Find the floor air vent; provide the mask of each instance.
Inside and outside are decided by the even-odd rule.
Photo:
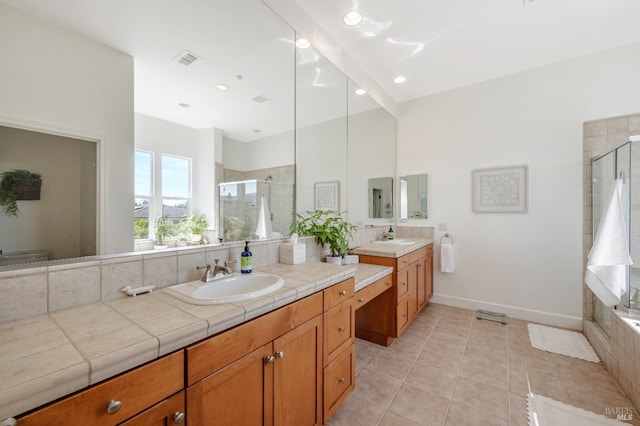
[[[507,315],[503,313],[500,313],[483,310],[476,310],[476,318],[479,320],[486,320],[500,323],[506,325],[507,323]]]

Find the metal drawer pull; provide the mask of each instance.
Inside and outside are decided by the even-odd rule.
[[[340,377],[338,381],[339,381],[340,384],[344,384],[346,380],[345,379],[344,377]]]
[[[282,351],[280,351],[276,353],[277,357],[281,359],[284,357],[284,352]]]
[[[270,356],[266,358],[266,362],[270,364],[274,364],[275,360],[275,357],[274,356]]]
[[[340,295],[343,296],[344,296],[348,293],[347,292],[346,290],[342,290],[341,292],[340,290]]]
[[[122,404],[121,401],[116,400],[112,400],[108,402],[107,407],[107,414],[112,415],[116,413],[120,410]]]
[[[363,303],[364,302],[364,298],[359,298],[358,301],[359,303]]]
[[[175,424],[179,424],[183,422],[185,418],[185,414],[181,412],[178,411],[174,414],[173,419]]]
[[[340,326],[338,329],[339,332],[344,332],[346,330],[345,326]]]

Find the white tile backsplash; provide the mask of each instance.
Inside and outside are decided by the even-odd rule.
[[[87,267],[75,267],[71,269],[60,269],[56,266],[55,270],[49,272],[48,283],[48,311],[51,312],[68,308],[100,301],[101,296],[100,283],[100,269],[99,264]]]

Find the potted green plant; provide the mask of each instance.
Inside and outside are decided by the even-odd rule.
[[[17,202],[19,200],[36,200],[40,199],[41,176],[39,173],[35,173],[25,170],[14,169],[14,170],[4,172],[0,175],[2,179],[0,182],[0,204],[3,208],[3,213],[9,216],[17,217],[19,213]]]
[[[155,234],[157,245],[153,247],[156,249],[166,249],[168,245],[164,244],[166,239],[172,236],[174,229],[174,224],[165,216],[164,216],[157,219],[155,229]]]
[[[330,255],[325,256],[327,263],[342,264],[343,258],[347,255],[349,248],[348,238],[353,231],[357,230],[356,226],[346,221],[339,212],[328,210],[316,210],[314,211],[306,211],[296,215],[297,219],[295,223],[291,225],[291,232],[295,232],[299,235],[304,236],[313,236],[316,244],[324,248],[328,248]]]
[[[203,213],[200,215],[193,215],[186,218],[181,221],[181,225],[184,221],[184,227],[186,231],[189,236],[191,241],[200,241],[202,237],[202,232],[207,229],[208,224]]]

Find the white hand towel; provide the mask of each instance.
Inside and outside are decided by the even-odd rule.
[[[441,246],[441,272],[446,273],[451,273],[455,271],[454,262],[454,249],[452,243],[442,243]]]
[[[271,218],[269,210],[265,196],[262,194],[256,230],[256,235],[261,239],[266,239],[271,235],[272,231]]]
[[[626,270],[625,265],[631,265],[632,261],[629,252],[622,203],[622,179],[616,179],[613,185],[609,201],[600,222],[594,242],[588,257],[585,282],[593,292],[606,306],[610,307],[620,303],[622,295],[626,292]]]

